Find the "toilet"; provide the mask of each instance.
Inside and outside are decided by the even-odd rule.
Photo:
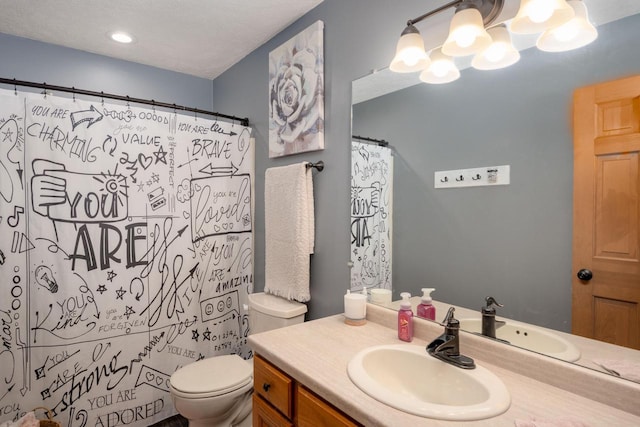
[[[252,423],[251,411],[252,407],[253,373],[253,360],[245,360],[237,355],[223,355],[205,359],[191,363],[175,371],[170,378],[170,392],[176,411],[189,420],[189,427],[250,427]],[[250,334],[276,329],[303,322],[307,308],[305,304],[263,293],[248,294],[249,304],[249,316]]]

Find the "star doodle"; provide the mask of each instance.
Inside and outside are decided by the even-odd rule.
[[[208,326],[204,332],[203,331],[202,337],[203,335],[203,340],[207,340],[210,341],[211,339],[210,340],[211,335],[211,331],[209,331]]]
[[[121,285],[121,288],[118,290],[116,290],[116,295],[117,293],[116,299],[118,299],[123,300],[123,296],[126,292],[126,289],[125,291]]]
[[[118,275],[112,270],[108,272],[107,273],[107,280],[110,282],[114,281],[112,280]]]
[[[102,295],[106,290],[107,292],[106,286],[103,284],[102,284],[98,286],[97,291],[98,292]]]
[[[144,191],[144,184],[145,186],[144,182],[140,182],[138,185],[138,192],[140,192]]]
[[[131,315],[135,313],[135,311],[130,306],[126,306],[124,316],[126,316],[127,320],[128,320]]]
[[[160,162],[164,163],[165,165],[167,164],[166,159],[167,152],[165,151],[164,150],[163,146],[160,146],[158,151],[152,153],[155,157],[155,161],[154,165]]]
[[[160,180],[160,176],[156,173],[154,173],[153,172],[152,177],[153,182],[158,183]]]
[[[3,133],[4,135],[4,137],[3,142],[11,139],[13,135],[13,131],[12,133],[10,129],[5,129],[7,130]],[[165,163],[166,165],[166,162]]]
[[[150,186],[153,184],[153,180],[151,179],[150,179],[146,181],[146,183],[149,187]]]
[[[193,329],[195,330],[192,330],[192,339],[196,341],[197,343],[199,336],[199,334],[197,329]]]

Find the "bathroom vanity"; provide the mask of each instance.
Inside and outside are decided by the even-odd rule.
[[[460,422],[420,417],[395,409],[376,400],[358,388],[347,375],[347,365],[359,351],[372,346],[395,344],[424,347],[433,339],[442,333],[442,327],[436,323],[415,319],[415,339],[410,343],[400,343],[395,326],[396,312],[369,304],[367,308],[367,323],[362,326],[345,325],[343,315],[332,316],[281,329],[249,336],[249,342],[256,356],[255,364],[254,425],[285,426],[304,425],[311,406],[321,414],[327,413],[346,424],[332,420],[328,425],[396,426],[405,425],[453,426]],[[502,345],[461,331],[461,352],[475,359],[477,364],[489,370],[503,381],[511,396],[511,404],[507,411],[495,417],[464,423],[476,426],[513,426],[516,420],[529,420],[533,418],[555,420],[570,417],[591,426],[640,426],[640,384],[634,383],[520,349]],[[280,389],[278,381],[283,383],[285,398],[279,401],[273,392]],[[264,383],[270,384],[268,393],[263,391]],[[438,387],[436,380],[428,386]],[[320,418],[312,418],[315,426]]]
[[[335,408],[301,384],[269,362],[256,354],[254,361],[253,426],[283,427],[288,426],[311,427],[321,425],[340,427],[355,427],[360,425]]]

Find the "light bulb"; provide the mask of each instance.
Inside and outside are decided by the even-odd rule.
[[[458,45],[463,48],[466,48],[470,46],[475,42],[476,38],[476,32],[474,27],[470,26],[464,26],[459,28],[458,28],[456,32],[454,37]]]
[[[507,51],[506,46],[502,43],[494,43],[483,53],[485,58],[489,61],[495,63],[503,60]]]
[[[35,273],[35,278],[37,283],[41,286],[48,290],[52,293],[56,293],[58,290],[58,285],[56,281],[50,268],[43,265],[41,265],[36,268]]]
[[[539,24],[544,22],[548,20],[552,15],[554,11],[551,3],[547,0],[540,0],[536,1],[532,1],[529,5],[527,12],[532,22]]]
[[[444,61],[437,61],[432,64],[431,71],[435,76],[441,78],[445,76],[448,72],[450,67],[448,63]]]
[[[570,22],[559,27],[554,30],[554,35],[556,39],[560,42],[567,42],[571,40],[577,36],[579,31],[579,27],[574,20]]]

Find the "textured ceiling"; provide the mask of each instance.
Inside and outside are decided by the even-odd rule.
[[[0,32],[148,65],[210,79],[215,78],[320,3],[322,0],[66,0],[0,0]],[[128,45],[117,44],[109,39],[108,34],[116,30],[125,31],[135,36],[135,42]]]

